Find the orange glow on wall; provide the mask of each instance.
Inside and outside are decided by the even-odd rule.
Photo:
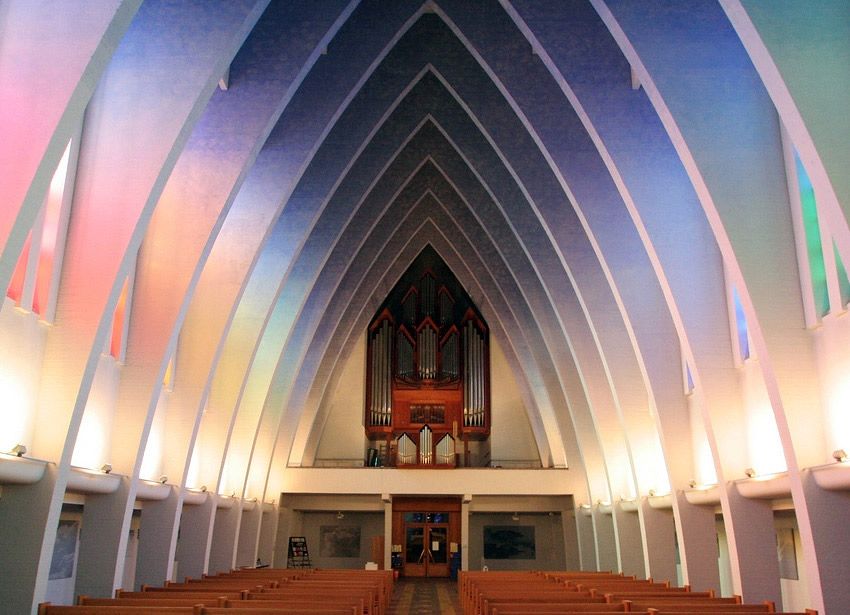
[[[122,291],[115,309],[113,318],[112,333],[110,348],[110,353],[113,358],[119,361],[121,354],[123,339],[126,303],[129,277],[123,285]]]
[[[22,296],[25,283],[27,266],[29,255],[30,245],[32,237],[32,232],[30,232],[20,256],[13,275],[7,290],[7,296],[14,300],[16,306],[20,306],[22,302]]]

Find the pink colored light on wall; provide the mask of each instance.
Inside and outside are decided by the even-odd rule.
[[[45,210],[33,303],[33,311],[43,317],[45,316],[49,299],[50,286],[53,270],[64,196],[71,144],[69,142],[50,184]]]
[[[27,264],[29,257],[30,245],[32,237],[32,232],[30,232],[20,256],[14,272],[7,290],[7,296],[14,300],[16,306],[21,306],[23,290],[25,284]]]
[[[110,348],[110,355],[117,360],[120,359],[122,347],[125,316],[125,311],[128,287],[129,277],[124,283],[120,297],[115,309],[113,318],[112,333]]]

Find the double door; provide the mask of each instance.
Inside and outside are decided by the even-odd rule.
[[[448,550],[449,546],[448,534],[449,528],[448,523],[429,523],[405,523],[404,532],[404,575],[414,577],[450,577],[449,558]]]

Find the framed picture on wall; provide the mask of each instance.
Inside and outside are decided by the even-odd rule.
[[[796,553],[794,528],[781,528],[776,531],[777,543],[777,551],[779,566],[780,578],[794,580],[799,580]]]
[[[361,530],[360,526],[345,525],[322,525],[320,528],[320,556],[332,558],[356,558],[360,557],[361,542]]]
[[[76,554],[77,539],[79,530],[79,521],[73,520],[60,520],[59,522],[49,574],[49,580],[53,580],[66,579],[71,577],[73,573]]]
[[[484,526],[483,531],[484,559],[536,559],[535,538],[535,526]]]

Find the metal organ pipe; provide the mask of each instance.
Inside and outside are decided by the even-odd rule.
[[[464,426],[485,426],[485,402],[486,398],[485,383],[485,352],[484,337],[469,320],[463,327],[463,356]]]
[[[384,321],[376,332],[372,340],[372,372],[370,382],[371,386],[370,405],[370,419],[372,425],[381,426],[389,426],[391,422],[391,385],[392,329],[388,321]]]
[[[469,416],[470,410],[470,379],[469,375],[470,371],[469,366],[469,343],[468,326],[465,326],[463,332],[463,419],[463,426],[470,426]]]
[[[385,379],[385,397],[384,410],[383,425],[387,426],[391,424],[392,390],[391,391],[392,373],[392,330],[387,321],[385,321],[386,329],[385,339],[384,341],[386,366],[384,371]]]
[[[427,425],[420,430],[420,463],[424,465],[429,465],[433,463],[432,448],[432,431]]]

